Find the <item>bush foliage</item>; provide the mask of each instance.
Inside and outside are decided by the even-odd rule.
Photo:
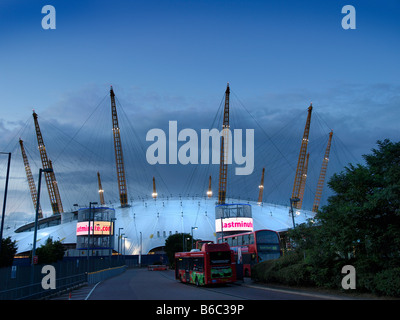
[[[14,257],[17,251],[17,246],[16,241],[12,241],[11,238],[12,237],[2,238],[0,244],[1,248],[0,253],[0,267],[7,267],[12,265]]]
[[[51,237],[47,238],[47,239],[45,244],[36,249],[36,254],[38,257],[38,263],[41,264],[50,264],[58,261],[63,259],[65,251],[65,249],[63,245],[60,240],[54,241]]]
[[[343,265],[353,265],[356,271],[356,290],[370,292],[381,295],[400,296],[400,143],[394,143],[387,140],[377,142],[379,149],[373,149],[371,155],[364,155],[365,165],[349,165],[341,173],[333,175],[328,184],[335,194],[328,199],[327,204],[316,215],[313,221],[298,226],[287,233],[295,247],[278,260],[263,262],[252,269],[252,277],[261,281],[282,283],[290,285],[310,285],[331,288],[341,288],[341,282],[344,276],[341,272]]]
[[[173,267],[175,266],[175,253],[177,252],[190,251],[192,245],[192,237],[190,234],[186,233],[177,233],[171,235],[166,239],[165,246],[165,251],[167,255],[170,266]],[[196,241],[194,240],[193,240],[194,243]]]

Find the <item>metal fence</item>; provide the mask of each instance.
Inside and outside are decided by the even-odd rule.
[[[143,267],[154,264],[168,264],[168,259],[166,254],[150,254],[146,255],[142,255],[139,259],[139,255],[128,255],[124,256],[122,254],[119,258],[123,260],[125,265],[129,268],[138,267]],[[140,263],[139,265],[139,261],[140,259]]]
[[[117,267],[96,271],[88,274],[87,282],[90,284],[94,284],[120,274],[126,270],[126,265],[118,267]]]
[[[40,299],[53,294],[82,285],[88,282],[89,275],[97,273],[101,270],[111,270],[101,274],[102,279],[109,275],[112,276],[121,270],[116,268],[124,265],[124,261],[115,257],[107,257],[103,258],[99,257],[92,257],[89,259],[84,258],[66,259],[52,264],[54,275],[53,288],[46,289],[47,281],[51,282],[52,273],[46,270],[45,265],[21,266],[14,266],[0,269],[0,300]]]
[[[29,258],[25,261],[17,261],[13,266],[0,269],[0,300],[42,299],[66,290],[69,290],[87,283],[95,283],[124,272],[126,268],[145,266],[156,263],[169,263],[165,254],[152,254],[150,255],[142,255],[139,263],[139,255],[127,255],[96,257],[66,257],[61,261],[50,265],[54,267],[55,279],[55,289],[47,289],[43,288],[43,282],[48,273],[42,268],[47,265],[37,265],[31,266]]]

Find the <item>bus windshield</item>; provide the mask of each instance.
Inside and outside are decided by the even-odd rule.
[[[279,244],[279,240],[278,236],[275,232],[266,230],[263,230],[256,233],[256,238],[257,244]]]
[[[268,246],[268,248],[265,247],[267,246],[262,245],[258,245],[258,252],[259,262],[266,261],[264,260],[278,259],[280,256],[280,251],[279,246]]]
[[[217,252],[210,252],[210,261],[211,265],[220,264],[230,264],[231,260],[231,255],[230,251],[219,251]]]
[[[260,231],[256,233],[256,239],[259,262],[267,260],[276,259],[280,257],[280,250],[279,239],[278,235],[274,232],[265,230],[266,231]]]

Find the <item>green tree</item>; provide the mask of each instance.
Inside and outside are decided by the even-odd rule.
[[[348,166],[343,173],[333,175],[328,184],[336,194],[328,199],[328,204],[316,217],[320,224],[328,234],[336,249],[340,254],[349,257],[364,257],[377,262],[380,267],[385,267],[395,259],[399,259],[400,249],[400,143],[393,143],[387,140],[377,142],[379,148],[372,150],[372,154],[363,156],[367,165]]]
[[[186,233],[179,233],[171,235],[166,239],[165,244],[165,249],[169,262],[169,263],[172,267],[174,264],[174,256],[176,252],[180,252],[187,251],[191,249],[192,240],[192,236],[190,234]]]
[[[38,257],[38,263],[41,264],[50,264],[62,259],[64,255],[65,250],[60,240],[55,241],[50,237],[46,239],[46,243],[40,247],[36,250],[36,253]]]
[[[372,150],[372,154],[364,155],[365,165],[357,164],[346,167],[343,172],[333,175],[328,184],[335,194],[328,199],[328,203],[316,214],[314,227],[308,229],[305,225],[289,233],[297,245],[296,250],[303,252],[306,260],[313,268],[312,277],[317,285],[340,286],[341,268],[346,264],[351,264],[355,266],[357,271],[358,285],[374,292],[379,288],[379,292],[385,293],[384,288],[391,285],[399,272],[395,267],[400,266],[400,144],[386,140],[377,142],[378,148]],[[391,290],[391,294],[400,294],[400,288],[398,292]]]
[[[1,243],[0,262],[0,267],[7,267],[12,265],[14,257],[17,251],[17,248],[16,241],[11,241],[11,237],[7,237],[9,238],[5,238],[1,239]]]

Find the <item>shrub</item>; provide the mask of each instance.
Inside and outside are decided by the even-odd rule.
[[[0,244],[1,248],[0,257],[0,267],[7,267],[12,265],[13,263],[14,256],[17,252],[17,248],[16,241],[12,241],[10,236],[9,238],[5,238],[1,239]]]
[[[279,283],[288,285],[307,286],[312,284],[310,274],[311,268],[297,252],[289,252],[288,254],[278,259],[266,261],[255,265],[252,268],[252,280],[270,283]]]
[[[65,249],[62,244],[59,240],[55,241],[50,237],[46,239],[46,243],[37,249],[36,251],[37,257],[38,255],[39,264],[50,264],[58,261],[62,259],[64,255]]]
[[[383,271],[379,273],[374,277],[375,293],[383,295],[400,297],[400,268],[398,267],[396,268],[388,269]]]

